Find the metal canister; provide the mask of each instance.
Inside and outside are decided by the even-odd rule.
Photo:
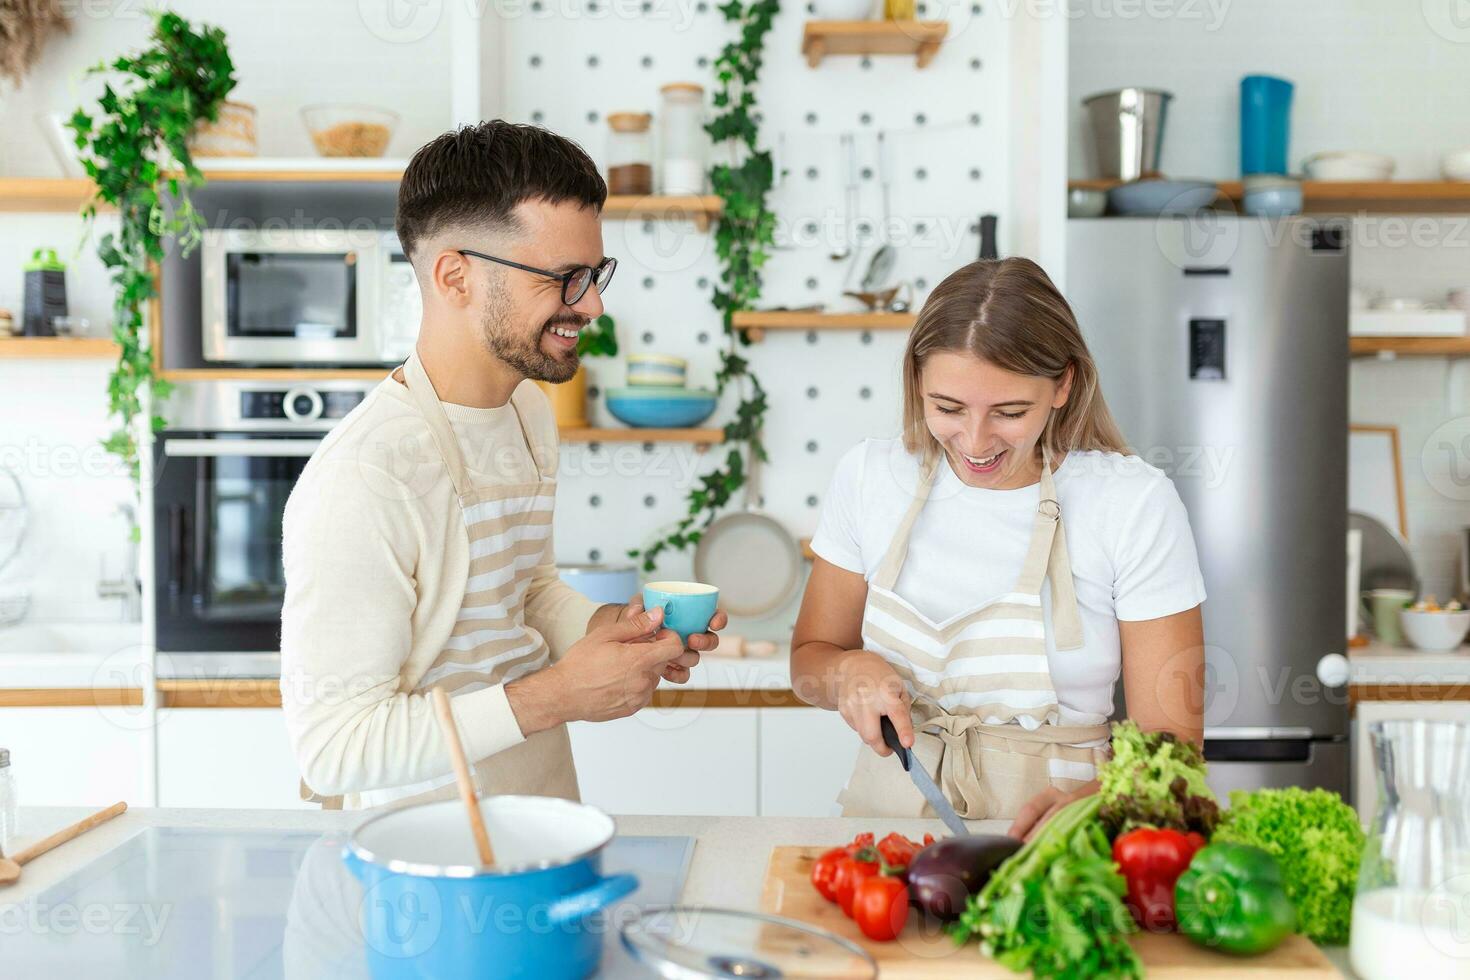
[[[1082,100],[1089,115],[1094,136],[1099,174],[1101,178],[1129,181],[1158,175],[1167,106],[1173,95],[1166,91],[1131,87],[1095,94]]]

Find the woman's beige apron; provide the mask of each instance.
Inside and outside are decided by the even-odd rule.
[[[1026,801],[1048,787],[1072,790],[1095,778],[1096,764],[1106,757],[1108,725],[1057,725],[1059,707],[1048,664],[1042,585],[1050,577],[1055,647],[1062,651],[1082,647],[1081,624],[1049,456],[1044,450],[1038,508],[1024,565],[1014,590],[936,624],[894,592],[915,523],[926,502],[944,457],[924,469],[914,498],[869,585],[862,627],[864,648],[880,655],[894,667],[913,697],[914,753],[964,819],[1012,818]],[[864,749],[840,799],[844,816],[929,817],[935,816],[896,759]]]
[[[474,489],[468,476],[458,440],[416,353],[404,364],[404,378],[451,478],[467,533],[471,559],[464,597],[452,635],[438,657],[411,690],[419,695],[441,686],[451,697],[515,680],[549,665],[552,657],[544,637],[524,622],[524,597],[536,567],[542,563],[553,517],[555,480],[544,473],[540,458],[512,398],[511,403],[536,472],[536,481]],[[480,794],[528,794],[580,799],[566,725],[531,734],[522,743],[474,763],[473,773]],[[357,801],[364,807],[452,798],[457,792],[452,771],[417,784],[364,791]]]

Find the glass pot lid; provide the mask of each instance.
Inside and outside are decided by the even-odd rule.
[[[753,912],[690,906],[651,907],[621,929],[622,944],[637,961],[665,980],[703,980],[707,978],[756,978],[760,980],[783,978],[820,978],[824,980],[871,980],[879,975],[875,961],[861,947],[836,935],[797,921]]]

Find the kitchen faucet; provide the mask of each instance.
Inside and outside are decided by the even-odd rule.
[[[141,620],[142,609],[141,580],[138,574],[139,553],[137,536],[136,512],[131,503],[125,501],[119,504],[114,512],[126,519],[129,530],[124,564],[119,577],[110,579],[105,577],[106,559],[102,557],[101,565],[103,574],[99,576],[97,589],[99,598],[121,598],[122,602],[121,614],[123,622],[136,622]]]

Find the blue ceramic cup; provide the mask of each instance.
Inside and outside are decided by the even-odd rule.
[[[699,583],[671,581],[663,581],[645,584],[642,592],[645,609],[663,608],[664,612],[664,627],[675,631],[686,645],[691,634],[706,632],[718,606],[719,591],[716,587]]]

